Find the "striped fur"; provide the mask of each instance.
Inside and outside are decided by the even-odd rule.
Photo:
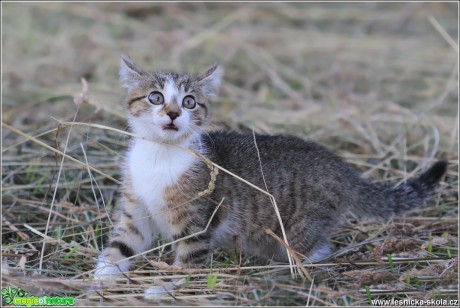
[[[216,177],[212,191],[204,194],[213,176],[207,165],[195,156],[170,145],[175,145],[201,154],[217,164],[259,187],[266,188],[275,197],[290,246],[310,261],[321,259],[331,252],[328,237],[339,224],[344,213],[350,210],[362,216],[390,217],[424,204],[432,195],[439,181],[446,172],[447,164],[440,161],[419,177],[397,187],[373,183],[361,177],[356,170],[325,148],[315,143],[288,136],[241,135],[231,132],[218,132],[202,133],[208,118],[208,98],[215,94],[221,78],[221,71],[216,65],[200,75],[169,73],[148,73],[138,68],[128,59],[123,59],[120,77],[128,93],[126,109],[130,126],[135,134],[142,137],[133,140],[126,157],[118,222],[110,237],[108,244],[100,256],[95,275],[97,279],[114,278],[130,268],[131,260],[125,259],[149,249],[154,235],[159,233],[169,241],[176,241],[174,266],[197,267],[205,265],[215,247],[240,249],[243,253],[281,261],[287,261],[286,250],[265,231],[269,229],[281,237],[281,227],[269,198],[234,177],[222,172]],[[148,101],[149,94],[155,91],[163,96],[164,102],[156,105]],[[190,109],[182,105],[183,98],[189,95],[195,99],[197,105]],[[216,205],[225,200],[211,221]],[[209,221],[209,228],[203,233]]]

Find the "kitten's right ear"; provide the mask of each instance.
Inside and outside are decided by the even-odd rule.
[[[136,65],[129,57],[123,56],[121,60],[120,69],[119,73],[121,82],[123,87],[127,88],[128,90],[132,88],[137,86],[139,82],[143,80],[143,77],[146,73]]]

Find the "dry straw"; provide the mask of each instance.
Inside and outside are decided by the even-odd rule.
[[[145,305],[310,305],[341,306],[369,304],[366,287],[373,298],[458,299],[458,20],[456,3],[306,3],[120,3],[37,3],[4,5],[2,20],[2,129],[2,285],[19,286],[35,295],[75,296],[78,304]],[[162,249],[141,257],[123,280],[88,297],[87,290],[104,235],[112,226],[105,221],[115,200],[120,183],[116,177],[128,134],[124,130],[122,94],[116,81],[117,61],[122,51],[154,68],[196,71],[218,60],[227,70],[218,103],[212,106],[214,125],[261,133],[289,133],[325,144],[363,171],[365,176],[387,183],[403,181],[429,164],[434,157],[447,156],[450,168],[440,190],[441,194],[417,213],[380,223],[351,220],[330,237],[336,249],[330,258],[317,263],[298,266],[292,251],[292,264],[265,264],[248,257],[215,250],[212,269],[177,269],[162,266],[159,261],[170,261],[171,253]],[[158,302],[146,302],[141,296],[156,280],[186,279],[187,286],[173,291]],[[212,191],[213,181],[226,171],[207,161],[212,180],[201,197]],[[75,95],[80,106],[78,124],[72,122]],[[252,187],[270,199],[276,212],[275,203],[266,187]],[[219,274],[214,289],[208,288],[208,277]],[[63,130],[71,129],[71,142],[64,148],[68,132],[58,137]],[[292,271],[297,271],[304,280],[292,279]],[[74,81],[87,76],[86,86]],[[61,118],[59,127],[49,117]],[[56,198],[51,209],[51,196],[56,192]],[[109,126],[84,123],[97,121]],[[286,244],[286,239],[279,235],[279,242]],[[60,172],[60,183],[55,182]]]

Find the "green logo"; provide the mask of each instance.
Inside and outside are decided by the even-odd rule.
[[[41,296],[43,297],[27,296],[29,292],[26,292],[19,287],[17,288],[12,288],[9,285],[8,288],[2,288],[2,300],[7,304],[17,306],[28,306],[26,307],[35,306],[71,306],[75,305],[75,299],[72,297],[57,297]]]
[[[2,300],[3,298],[7,304],[12,304],[14,300],[15,297],[26,297],[28,294],[28,292],[26,292],[19,287],[17,288],[11,288],[11,286],[8,286],[8,288],[3,288],[1,292],[2,296]]]

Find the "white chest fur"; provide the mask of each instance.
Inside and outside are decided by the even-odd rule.
[[[164,190],[178,181],[182,174],[192,167],[197,158],[188,153],[176,148],[169,146],[140,139],[136,139],[128,153],[128,164],[132,182],[132,186],[135,194],[144,204],[152,216],[152,217],[163,236],[169,237],[172,230],[169,228],[165,211],[166,202],[164,199]],[[185,148],[189,144],[179,145]]]

